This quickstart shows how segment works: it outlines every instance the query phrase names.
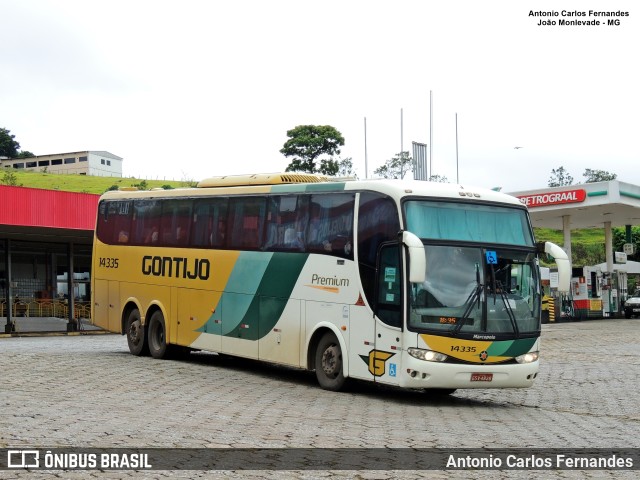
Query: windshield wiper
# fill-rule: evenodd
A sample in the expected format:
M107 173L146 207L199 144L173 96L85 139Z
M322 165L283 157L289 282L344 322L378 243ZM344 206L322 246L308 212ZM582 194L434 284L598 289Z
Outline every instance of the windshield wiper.
M519 331L516 320L515 315L507 297L501 282L497 280L497 285L499 289L500 297L502 300L506 311L515 333L516 337L520 336L519 335ZM495 289L494 291L494 305L495 303Z
M461 329L472 310L474 305L477 300L477 308L481 307L480 306L480 301L481 293L484 289L484 285L480 283L479 267L476 263L476 285L475 289L471 292L469 296L465 302L466 307L464 311L462 316L456 321L454 333L457 334Z

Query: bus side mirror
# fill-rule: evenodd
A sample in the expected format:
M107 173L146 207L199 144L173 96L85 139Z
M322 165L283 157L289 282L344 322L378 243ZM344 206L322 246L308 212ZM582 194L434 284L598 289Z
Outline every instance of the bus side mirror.
M414 234L404 230L401 234L401 241L408 248L409 270L409 281L412 283L421 283L425 281L426 271L426 258L424 246L421 240Z
M538 243L538 251L542 253L543 252L553 257L558 269L558 291L561 292L566 293L570 291L570 282L571 276L570 263L567 254L562 248L555 244L550 242L546 242L542 245Z

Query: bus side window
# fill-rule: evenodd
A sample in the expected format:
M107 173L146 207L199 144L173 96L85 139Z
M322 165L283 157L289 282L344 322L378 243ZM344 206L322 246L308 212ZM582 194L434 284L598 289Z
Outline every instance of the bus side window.
M138 245L158 245L161 239L160 230L160 224L161 202L156 200L146 200L138 199L133 203L132 243Z
M307 222L307 206L308 196L302 195L271 196L268 200L268 209L266 223L266 234L263 249L270 251L303 251L305 247L304 240L304 234Z
M213 219L210 213L210 204L207 202L201 201L194 204L191 232L191 239L190 244L195 247L208 247L210 244L210 240L213 230Z
M254 197L245 197L243 198L233 198L230 202L230 210L228 230L230 234L229 247L234 249L243 250L243 249L256 250L261 246L265 215L266 203L264 198Z
M129 243L131 230L131 201L103 201L99 207L99 220L97 224L97 236L103 242L108 244Z
M398 327L402 327L401 296L401 276L398 243L392 243L381 247L379 258L379 266L377 282L377 290L376 315L385 323L392 326Z
M227 216L227 198L210 198L205 200L197 202L194 207L193 220L191 228L191 239L190 244L197 247L214 248L225 248Z
M162 205L162 219L161 223L162 241L163 245L172 246L186 246L188 242L190 221L191 217L191 200L179 199L181 200L165 200Z
M96 235L99 240L104 243L112 243L113 239L113 222L110 221L109 208L111 202L105 201L99 202L98 211L98 219L96 227Z
M323 253L351 259L353 258L353 231L354 195L350 193L340 193L338 194L322 194L312 195L310 199L308 227L306 237L306 250L315 253Z

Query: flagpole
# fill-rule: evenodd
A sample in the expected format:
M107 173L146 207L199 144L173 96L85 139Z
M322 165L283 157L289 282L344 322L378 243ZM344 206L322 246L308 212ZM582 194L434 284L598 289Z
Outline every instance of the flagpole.
M400 114L400 131L401 141L400 158L402 158L403 146L403 110L401 107Z
M458 157L458 130L457 111L455 114L455 122L456 142L456 183L459 183L459 169L458 164L459 166Z
M430 125L429 148L429 170L427 173L427 179L430 179L433 174L432 169L432 158L433 136L433 107L432 96L432 92L430 89Z
M365 179L369 178L368 177L368 164L367 143L367 124L366 117L364 117L364 143L365 163Z

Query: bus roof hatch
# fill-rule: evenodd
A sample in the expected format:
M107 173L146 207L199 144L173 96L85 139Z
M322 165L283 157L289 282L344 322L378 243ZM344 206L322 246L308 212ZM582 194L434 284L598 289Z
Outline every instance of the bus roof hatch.
M200 188L223 187L238 186L261 185L289 184L296 183L314 183L327 182L328 180L326 176L304 173L273 173L270 174L234 175L213 177L205 179L199 182L197 186Z

